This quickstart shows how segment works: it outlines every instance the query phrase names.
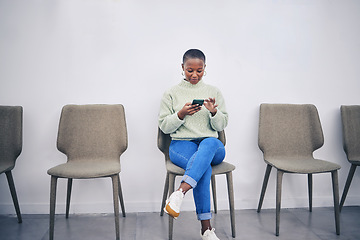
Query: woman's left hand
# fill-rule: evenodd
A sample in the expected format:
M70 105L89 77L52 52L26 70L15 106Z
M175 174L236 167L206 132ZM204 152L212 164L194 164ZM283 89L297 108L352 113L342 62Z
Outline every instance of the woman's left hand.
M215 98L208 98L210 99L205 99L204 102L204 106L209 110L213 117L217 112L217 108L215 108L219 105L215 104Z

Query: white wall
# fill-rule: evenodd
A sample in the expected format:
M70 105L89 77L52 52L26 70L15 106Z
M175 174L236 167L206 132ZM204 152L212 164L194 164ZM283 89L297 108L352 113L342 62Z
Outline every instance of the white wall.
M121 103L125 105L130 147L121 157L122 167L121 179L127 211L159 211L165 173L163 157L156 147L157 117L161 96L165 90L179 82L182 76L180 67L182 55L188 48L201 48L207 56L207 75L203 80L219 87L226 99L230 120L227 130L227 160L238 167L234 173L236 209L256 208L265 168L261 153L257 146L257 129L259 104L264 102L275 103L314 103L318 108L325 136L325 145L314 153L316 157L336 162L344 167L339 171L340 195L350 166L342 149L340 117L339 107L343 104L359 104L360 74L360 2L356 0L272 0L214 1L116 0L0 0L0 105L22 105L24 109L24 134L23 149L13 173L21 208L23 213L48 213L50 177L45 172L51 167L64 162L66 158L56 148L57 127L61 109L64 104ZM76 213L89 212L112 212L111 184L109 179L97 180L79 180L74 182L71 211ZM307 207L306 175L284 175L283 207ZM332 197L330 173L314 176L314 206L332 206ZM5 177L3 173L0 177L0 213L14 213L13 206ZM356 190L360 184L360 175L357 171L346 204L360 204L360 193ZM275 207L275 180L273 171L264 204L265 209ZM224 177L218 177L219 209L227 209L227 197ZM64 213L66 180L61 180L58 189L58 213ZM191 196L187 196L184 209L190 210L194 209Z

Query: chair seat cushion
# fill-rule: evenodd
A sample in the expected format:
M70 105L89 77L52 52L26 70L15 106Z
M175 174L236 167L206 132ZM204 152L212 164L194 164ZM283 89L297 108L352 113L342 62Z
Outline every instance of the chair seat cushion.
M356 159L348 159L348 160L351 164L360 165L360 160Z
M75 161L68 161L67 163L61 164L50 169L46 172L50 175L59 177L64 178L70 178L81 179L90 178L105 177L120 173L121 168L120 167L120 162L112 160L96 160L90 161L84 160L80 161L79 160Z
M235 170L235 166L231 164L226 162L222 162L222 163L218 165L212 166L212 175L224 174L232 171Z
M285 159L265 159L265 163L269 164L277 169L287 172L292 173L299 173L303 174L316 173L329 172L340 169L341 167L340 165L330 162L322 160L309 158L307 159L301 159L293 158L295 159L289 158L287 159L283 158Z
M221 162L223 163L213 166L212 167L212 175L216 175L223 174L233 171L235 168L235 166L231 164L226 162ZM177 175L184 175L185 171L185 170L172 163L170 160L166 161L166 170L170 172Z
M14 167L15 166L14 163L2 163L0 166L0 174L4 173L5 172L11 171Z

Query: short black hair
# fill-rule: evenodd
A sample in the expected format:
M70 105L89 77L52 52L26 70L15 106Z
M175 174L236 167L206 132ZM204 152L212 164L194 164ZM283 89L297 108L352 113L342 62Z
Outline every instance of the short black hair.
M203 52L201 50L197 49L190 49L188 50L187 50L183 56L183 64L185 63L187 59L193 58L197 58L203 61L205 65L205 56Z

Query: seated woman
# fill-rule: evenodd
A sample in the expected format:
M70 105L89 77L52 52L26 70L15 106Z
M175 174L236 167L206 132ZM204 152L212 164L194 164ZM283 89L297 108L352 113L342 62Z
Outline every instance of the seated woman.
M226 111L223 97L219 90L215 87L205 84L202 79L205 72L205 56L202 51L195 49L190 49L184 54L182 66L184 78L181 82L164 93L161 103L159 115L159 127L166 134L170 134L172 140L169 149L170 160L176 165L186 170L178 189L168 197L164 211L175 219L179 216L181 204L186 193L193 188L193 194L196 207L197 218L201 221L201 236L203 240L219 240L215 233L215 229L211 227L210 220L212 216L210 209L211 205L210 190L210 185L212 170L212 165L216 165L221 163L225 156L225 149L223 143L218 139L218 131L222 131L227 125L228 121L228 115ZM194 99L204 100L203 102L193 103Z

